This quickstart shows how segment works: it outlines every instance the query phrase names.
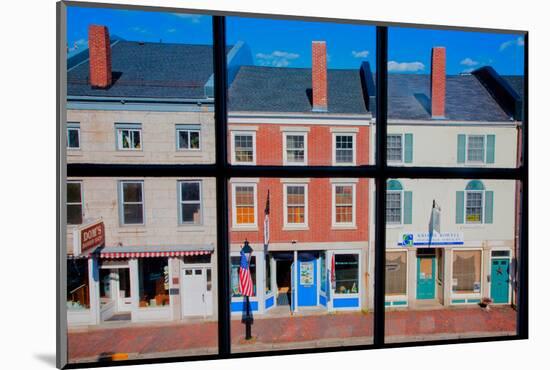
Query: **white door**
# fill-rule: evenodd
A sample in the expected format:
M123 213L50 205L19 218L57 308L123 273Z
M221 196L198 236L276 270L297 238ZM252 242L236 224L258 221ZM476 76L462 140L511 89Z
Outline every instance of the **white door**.
M202 268L184 268L182 271L182 300L183 302L182 307L184 316L203 316L207 315L206 279L206 269Z
M116 271L118 271L118 288L117 311L120 312L126 312L131 311L131 300L130 277L129 268L120 268Z

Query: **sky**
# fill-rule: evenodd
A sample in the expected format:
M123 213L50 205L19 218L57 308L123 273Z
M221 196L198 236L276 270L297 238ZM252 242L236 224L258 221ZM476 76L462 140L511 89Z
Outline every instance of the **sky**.
M229 46L241 40L249 45L255 65L293 68L309 68L311 64L311 42L323 40L327 43L327 60L329 69L357 69L363 61L368 61L374 71L376 57L375 26L314 22L260 19L237 17L228 17L226 23L227 42ZM489 65L502 75L518 75L523 73L523 38L519 35L458 31L447 31L390 27L388 33L389 46L388 55L388 73L412 73L425 74L430 73L431 48L435 46L446 46L447 74L467 73L477 68ZM69 7L67 13L67 35L69 55L79 52L87 47L87 32L89 24L100 24L108 27L110 35L133 41L175 43L212 44L212 17L188 14L74 7Z

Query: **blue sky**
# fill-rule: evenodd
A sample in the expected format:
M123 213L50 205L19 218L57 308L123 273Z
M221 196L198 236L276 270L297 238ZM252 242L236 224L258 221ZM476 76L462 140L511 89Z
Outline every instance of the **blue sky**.
M242 40L250 46L255 65L306 68L311 66L311 40L323 40L327 42L328 68L358 68L362 61L369 61L374 69L375 63L375 27L369 26L315 22L274 20L227 17L227 41L229 45ZM445 46L447 50L447 74L456 74L470 71L481 66L492 65L500 74L523 74L523 39L519 35L456 31L439 31L404 28L389 28L389 73L429 73L432 46ZM212 26L210 17L204 16L154 12L69 7L67 13L67 31L68 45L71 55L87 47L87 30L89 24L100 24L108 26L111 35L134 41L205 44L212 44Z

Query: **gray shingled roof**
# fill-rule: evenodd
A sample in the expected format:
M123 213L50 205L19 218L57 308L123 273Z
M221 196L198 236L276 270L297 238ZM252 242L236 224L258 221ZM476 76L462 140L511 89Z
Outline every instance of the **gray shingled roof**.
M112 68L114 83L109 89L92 89L88 82L89 74L89 59L68 71L68 96L74 96L161 98L179 98L200 99L205 98L204 85L213 72L213 50L211 45L170 44L166 43L142 43L130 41L118 41L112 45Z
M302 113L311 112L312 107L311 98L311 70L303 68L285 68L250 66L242 66L237 74L229 90L229 109L233 111L280 112ZM368 113L362 90L359 70L328 70L328 112L333 113L364 114Z

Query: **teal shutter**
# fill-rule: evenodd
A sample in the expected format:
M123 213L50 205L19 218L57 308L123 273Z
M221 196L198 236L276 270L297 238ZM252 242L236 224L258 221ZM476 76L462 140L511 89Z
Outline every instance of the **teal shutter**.
M486 163L494 163L495 161L495 135L487 135L487 142L486 159Z
M405 152L404 159L405 163L412 163L413 157L413 134L405 134Z
M412 191L405 191L404 194L404 224L412 224Z
M464 222L464 192L462 191L457 191L456 194L456 223L459 224L463 224Z
M486 191L485 194L485 218L484 222L487 224L492 224L493 222L493 210L494 196L493 191Z
M466 153L466 136L463 134L459 134L457 138L457 163L465 163Z

